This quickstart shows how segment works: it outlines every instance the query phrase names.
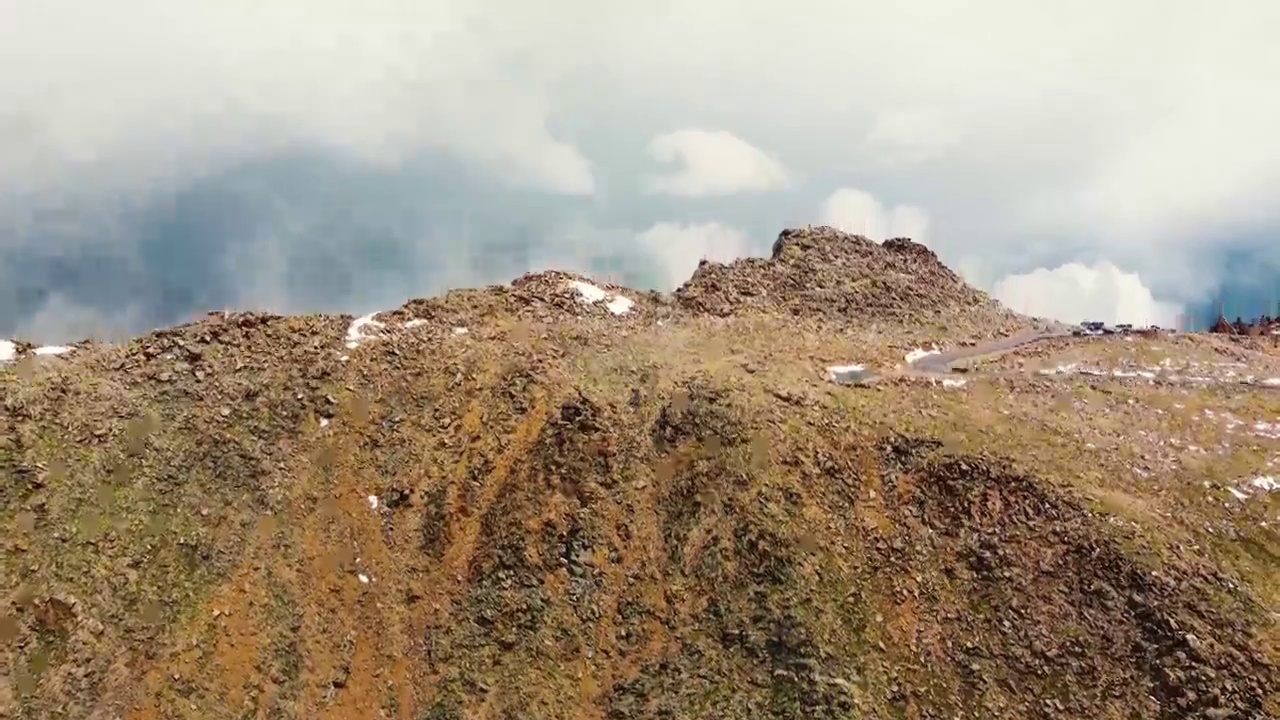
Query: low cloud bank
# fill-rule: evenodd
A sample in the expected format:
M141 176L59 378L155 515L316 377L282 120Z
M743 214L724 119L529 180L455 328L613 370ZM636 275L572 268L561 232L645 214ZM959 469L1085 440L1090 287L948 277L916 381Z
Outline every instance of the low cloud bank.
M1026 273L1008 275L995 283L991 292L996 299L1017 312L1072 323L1093 320L1111 323L1130 323L1138 326L1157 325L1164 327L1176 327L1184 310L1182 304L1158 300L1143 283L1138 274L1125 272L1109 262L1104 261L1091 266L1073 262L1051 269L1041 267Z

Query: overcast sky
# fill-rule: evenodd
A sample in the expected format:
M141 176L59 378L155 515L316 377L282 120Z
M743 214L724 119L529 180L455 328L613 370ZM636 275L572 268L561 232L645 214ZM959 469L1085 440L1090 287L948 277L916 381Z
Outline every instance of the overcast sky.
M699 260L764 254L785 225L829 223L879 239L904 234L924 241L968 279L1018 309L1061 318L1163 323L1216 293L1228 266L1245 269L1231 284L1268 288L1280 277L1280 94L1273 89L1280 72L1280 4L1258 0L1085 0L1069 4L1001 0L588 2L584 0L360 0L0 0L0 333L55 343L94 333L142 330L222 307L363 312L458 286L508 281L525 270L557 266L670 290L686 278Z

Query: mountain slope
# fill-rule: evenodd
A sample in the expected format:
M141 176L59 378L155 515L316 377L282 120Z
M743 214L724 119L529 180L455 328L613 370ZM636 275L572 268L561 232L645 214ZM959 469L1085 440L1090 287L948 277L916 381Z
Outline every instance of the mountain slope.
M4 473L6 674L16 679L0 704L13 717L579 718L715 717L1260 718L1275 714L1275 529L1251 515L1275 506L1254 504L1226 516L1220 500L1143 484L1125 450L1096 454L1085 446L1102 442L1042 398L1071 394L1120 417L1138 396L1155 408L1165 390L1154 386L1038 387L1047 380L974 379L958 392L907 380L861 389L827 383L824 367L837 362L902 363L902 348L928 335L943 343L1032 327L960 283L941 295L936 258L902 242L883 247L821 229L784 232L773 260L704 267L675 297L586 284L565 273L530 274L509 286L455 292L370 318L222 315L115 346L82 346L62 356L25 357L1 370L0 472ZM1280 412L1273 400L1213 390L1237 411ZM1238 473L1245 451L1199 467L1195 480ZM952 324L957 334L896 324L922 316ZM798 278L838 264L841 271L813 291Z

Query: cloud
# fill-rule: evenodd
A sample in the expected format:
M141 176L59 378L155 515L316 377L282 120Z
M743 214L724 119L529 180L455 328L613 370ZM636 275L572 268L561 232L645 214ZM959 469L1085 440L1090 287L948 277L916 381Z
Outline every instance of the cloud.
M146 325L137 307L131 306L97 308L72 301L60 293L47 297L35 311L26 316L10 335L41 344L53 344L69 340L90 339L102 341L121 341Z
M591 164L577 148L550 132L546 80L535 66L518 78L505 67L520 51L498 33L486 38L479 24L492 6L465 13L458 2L437 2L412 8L392 1L303 3L286 1L264 10L243 2L190 2L175 6L149 0L125 0L108 9L84 0L19 1L9 14L18 25L0 44L0 65L28 68L0 79L0 106L10 109L0 126L5 152L0 155L0 178L54 187L67 182L69 173L107 171L134 182L163 182L303 145L330 149L367 162L395 166L423 149L445 150L463 157L498 181L559 193L590 194L595 189Z
M1270 201L1280 181L1280 95L1271 91L1280 63L1272 28L1280 26L1280 4L1251 1L1145 0L1060 7L1004 0L768 4L760 0L705 0L679 9L662 2L628 9L578 0L530 4L504 0L276 0L186 0L9 0L0 14L0 67L22 69L0 74L0 336L39 316L114 317L136 330L230 303L292 311L350 309L463 284L502 281L531 264L564 260L564 228L608 228L580 235L589 266L646 277L674 250L635 241L656 223L736 228L749 238L772 238L783 225L822 221L824 213L871 235L923 235L944 261L986 280L1103 258L1140 276L1155 297L1192 303L1232 277L1214 258L1251 238L1248 265L1280 268L1280 232L1280 205ZM832 204L831 188L866 188L881 201L848 194ZM678 163L651 185L653 161ZM1142 58L1134 60L1134 37L1143 38Z
M1052 269L1038 268L1030 272L1007 276L996 282L992 290L993 297L1013 310L1024 314L1073 323L1089 320L1103 321L1111 324L1128 323L1138 326L1176 327L1183 312L1182 304L1157 300L1136 273L1126 273L1105 260L1091 267L1078 263L1069 263Z
M939 157L959 143L962 138L962 128L928 111L919 109L898 108L887 111L876 116L865 136L868 154L887 164L916 164L926 162Z
M896 237L907 237L923 243L928 238L929 216L925 210L916 206L902 205L887 209L872 195L864 191L851 188L841 188L832 193L823 203L820 215L821 223L878 241Z
M715 222L683 225L669 222L659 222L641 233L636 238L637 244L657 260L660 268L660 287L665 290L674 289L689 279L702 259L724 263L754 254L753 245L743 231Z
M756 147L729 132L684 129L654 137L648 146L649 155L659 163L679 163L682 168L669 174L652 176L648 182L649 192L688 197L726 196L741 193L754 193L786 188L790 182L788 173L778 161Z

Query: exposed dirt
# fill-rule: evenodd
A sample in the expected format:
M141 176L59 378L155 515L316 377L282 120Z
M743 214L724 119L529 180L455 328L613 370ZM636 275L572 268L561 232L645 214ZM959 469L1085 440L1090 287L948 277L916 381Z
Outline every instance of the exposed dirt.
M1042 449L1028 429L1055 417L1001 394L958 396L913 383L864 390L829 385L819 371L870 325L876 344L894 344L893 324L926 317L976 339L1033 327L960 282L921 246L897 240L881 246L821 229L783 233L770 260L703 266L675 297L605 287L585 297L564 273L531 274L507 287L460 291L381 314L352 340L349 317L218 316L115 346L93 345L0 368L0 477L4 503L3 604L0 716L43 718L852 718L1264 718L1277 716L1274 528L1257 526L1257 515L1212 516L1217 539L1225 522L1245 522L1234 545L1201 543L1195 527L1150 514L1157 501L1069 432L1046 432ZM1095 493L1130 499L1125 510L1101 511ZM1210 520L1186 504L1179 520Z

